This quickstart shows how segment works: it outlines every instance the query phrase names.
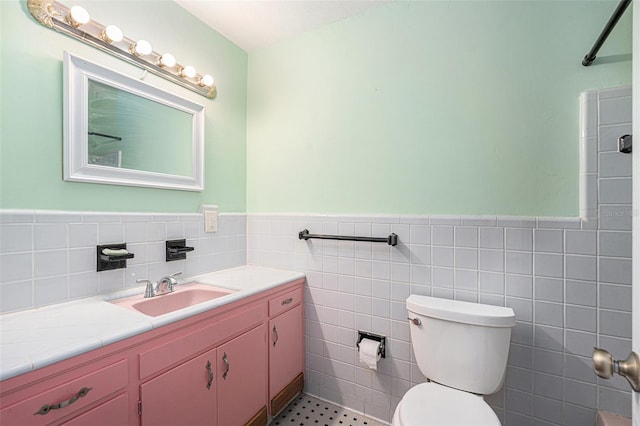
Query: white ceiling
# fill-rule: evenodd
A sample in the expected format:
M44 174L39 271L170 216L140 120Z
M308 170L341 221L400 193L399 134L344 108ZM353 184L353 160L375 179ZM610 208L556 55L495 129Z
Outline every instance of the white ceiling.
M370 8L378 6L392 0L174 0L181 6L246 51L266 46L282 39L305 32L360 13Z

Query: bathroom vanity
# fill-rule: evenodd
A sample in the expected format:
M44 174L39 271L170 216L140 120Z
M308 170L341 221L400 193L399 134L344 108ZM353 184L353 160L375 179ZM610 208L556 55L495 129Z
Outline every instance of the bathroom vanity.
M100 347L0 381L0 422L4 425L44 425L49 424L80 425L150 425L201 424L226 426L237 425L267 425L268 416L276 415L303 388L304 348L303 317L303 275L254 267L242 267L202 276L197 282L233 289L233 293L199 305L196 309L182 309L169 314L150 317L107 301L74 302L67 308L72 310L77 306L98 312L107 304L109 312L121 313L128 318L149 318L150 329ZM68 347L69 355L77 349Z

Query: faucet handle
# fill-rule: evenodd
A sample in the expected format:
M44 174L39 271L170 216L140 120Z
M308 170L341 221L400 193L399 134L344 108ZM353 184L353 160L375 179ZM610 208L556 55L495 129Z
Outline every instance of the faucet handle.
M183 273L181 272L177 272L163 277L157 283L155 294L158 295L174 292L174 286L177 286L178 284L177 280L174 277Z
M155 296L155 292L154 283L151 281L147 279L137 279L136 282L138 283L142 283L146 282L147 284L145 290L144 298L148 298L153 297Z
M182 275L182 271L171 274L167 277L169 282L170 291L173 291L173 287L178 285L178 281L174 278L177 276Z

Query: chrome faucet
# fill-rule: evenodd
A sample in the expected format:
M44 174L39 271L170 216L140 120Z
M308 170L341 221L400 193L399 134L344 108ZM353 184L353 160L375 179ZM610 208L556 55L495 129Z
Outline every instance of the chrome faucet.
M178 272L161 278L156 285L155 291L156 295L160 295L173 292L174 290L174 286L177 286L178 284L177 280L174 277L182 274L182 272Z
M162 278L155 284L151 281L147 279L137 279L136 282L139 283L147 283L145 291L144 298L149 298L173 292L174 291L174 287L178 285L178 281L174 277L182 274L182 272L178 272L173 274L166 276Z

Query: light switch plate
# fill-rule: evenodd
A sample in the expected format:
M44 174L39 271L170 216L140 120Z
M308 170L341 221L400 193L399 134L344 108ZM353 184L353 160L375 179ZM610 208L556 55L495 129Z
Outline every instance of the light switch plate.
M204 221L205 233L213 233L217 232L218 228L218 205L201 205L200 210L204 217Z
M217 211L213 210L204 212L205 232L208 233L213 233L217 232L218 224L218 216Z

